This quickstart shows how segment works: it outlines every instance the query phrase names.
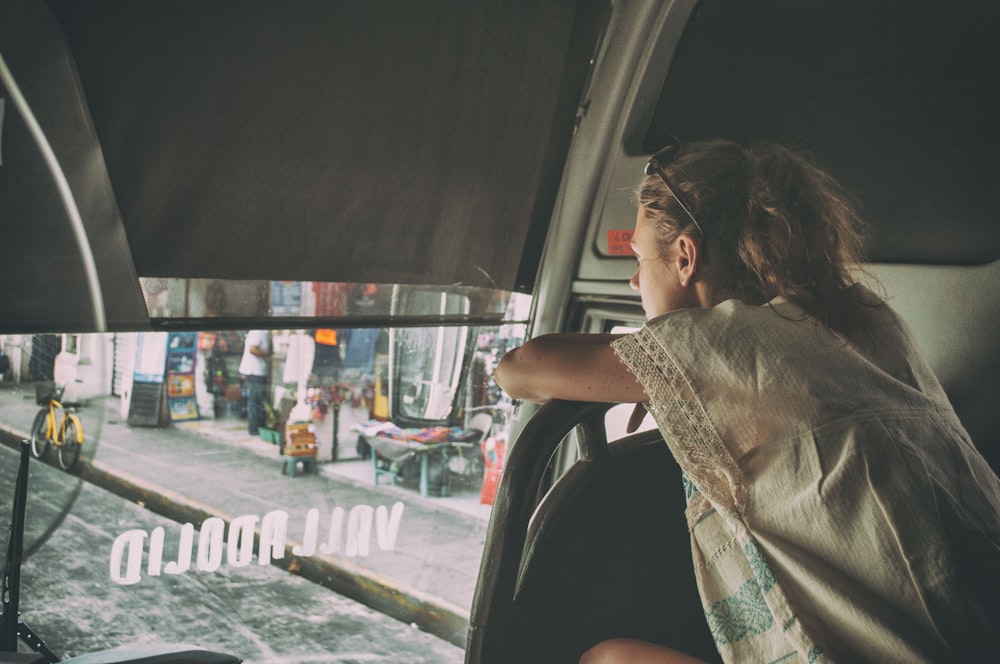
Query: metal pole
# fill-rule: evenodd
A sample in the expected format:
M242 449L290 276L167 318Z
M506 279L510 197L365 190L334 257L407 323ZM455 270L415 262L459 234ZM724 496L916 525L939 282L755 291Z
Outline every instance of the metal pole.
M0 652L17 652L20 582L27 493L29 453L29 442L25 440L21 444L21 456L16 482L12 517L5 572L3 577L2 594L3 603L2 628L0 635Z
M332 446L332 454L331 461L335 462L338 460L339 434L339 424L340 400L334 400L333 406L333 423Z

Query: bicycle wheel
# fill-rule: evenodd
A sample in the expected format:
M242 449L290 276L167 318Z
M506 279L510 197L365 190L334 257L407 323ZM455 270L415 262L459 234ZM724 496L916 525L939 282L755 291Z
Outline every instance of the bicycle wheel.
M71 470L75 465L79 457L82 445L77 439L77 424L71 419L67 419L65 423L65 428L63 436L62 444L58 446L58 460L60 467L67 471Z
M42 408L36 415L33 422L31 430L30 451L33 457L40 459L45 456L52 441L47 434L47 424L48 408Z

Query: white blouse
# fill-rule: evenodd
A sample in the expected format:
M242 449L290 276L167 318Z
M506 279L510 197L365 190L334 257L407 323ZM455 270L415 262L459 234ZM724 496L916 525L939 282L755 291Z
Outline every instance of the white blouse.
M996 634L1000 610L1000 482L971 443L934 375L919 357L901 320L886 304L872 310L879 324L865 344L848 343L781 297L763 307L728 301L710 309L679 310L648 322L641 330L614 342L614 349L651 396L647 406L684 473L694 563L706 617L722 656L729 662L816 661L891 662L994 661L1000 642Z

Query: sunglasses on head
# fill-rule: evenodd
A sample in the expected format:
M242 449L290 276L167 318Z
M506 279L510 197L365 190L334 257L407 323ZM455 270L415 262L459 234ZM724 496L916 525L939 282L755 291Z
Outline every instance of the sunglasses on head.
M645 167L644 171L646 175L658 175L667 190L694 225L700 235L704 238L705 236L701 226L687 205L679 194L679 190L672 184L665 172L665 166L669 164L676 155L680 145L676 138L671 137L672 139L667 145L652 155Z

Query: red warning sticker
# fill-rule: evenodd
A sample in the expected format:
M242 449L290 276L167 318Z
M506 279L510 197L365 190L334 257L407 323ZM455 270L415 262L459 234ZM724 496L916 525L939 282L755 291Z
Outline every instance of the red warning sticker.
M630 243L634 232L631 228L627 230L609 230L607 236L607 254L614 256L630 256L635 254Z

